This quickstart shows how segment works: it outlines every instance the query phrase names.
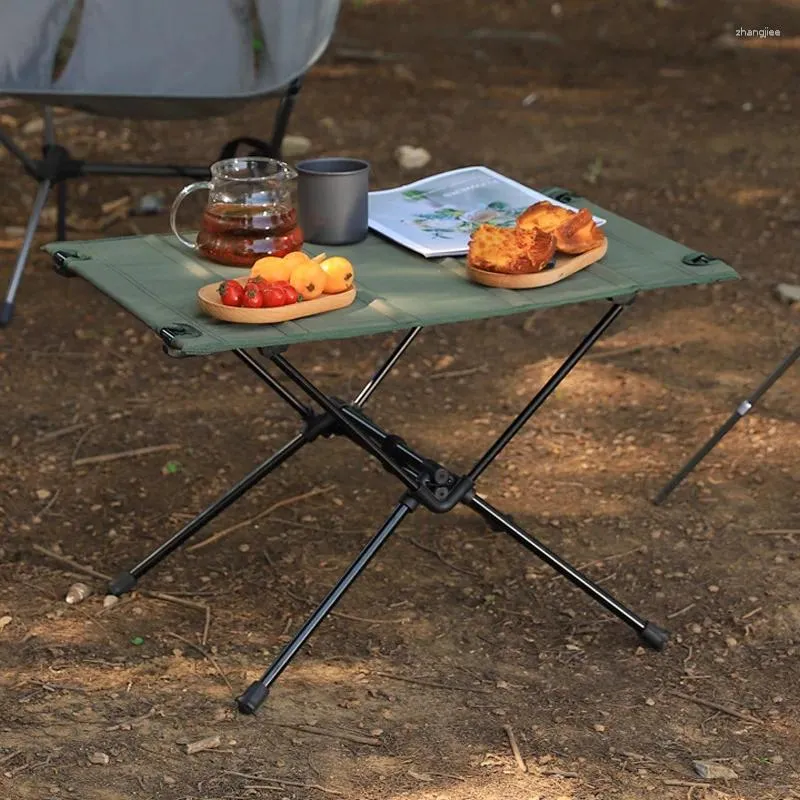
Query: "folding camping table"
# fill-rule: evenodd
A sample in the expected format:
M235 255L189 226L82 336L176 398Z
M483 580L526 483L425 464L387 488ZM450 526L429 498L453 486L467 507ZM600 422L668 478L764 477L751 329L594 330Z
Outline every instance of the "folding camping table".
M81 275L153 329L161 337L166 353L176 356L198 356L231 351L299 415L303 425L297 434L184 527L128 571L122 572L108 586L115 596L132 590L143 576L281 464L318 437L344 436L376 459L403 487L401 495L383 524L271 666L237 700L240 711L253 714L267 697L270 687L405 517L420 507L442 515L462 503L483 518L492 529L509 535L631 627L650 648L662 650L669 633L631 610L523 529L515 520L482 497L475 488L480 476L640 291L736 279L734 270L719 260L691 250L558 188L549 190L550 197L584 206L607 219L608 253L605 259L553 286L526 290L490 289L467 281L462 266L452 260L430 261L374 235L354 246L327 248L327 253L346 256L356 265L358 296L349 308L274 326L232 325L203 316L196 304L197 288L233 274L184 250L172 237L148 236L48 245L58 272ZM468 472L461 474L424 455L398 435L385 430L364 412L367 402L421 330L426 326L488 318L595 300L611 304L589 333ZM283 355L290 345L400 331L407 333L353 400L343 400L324 392ZM302 400L266 368L271 363L306 396Z

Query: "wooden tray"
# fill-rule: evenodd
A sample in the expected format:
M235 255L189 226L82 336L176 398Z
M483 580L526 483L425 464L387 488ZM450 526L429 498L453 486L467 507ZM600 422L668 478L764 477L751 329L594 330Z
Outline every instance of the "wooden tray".
M471 280L484 285L497 288L524 289L545 286L555 283L587 267L602 258L607 253L608 243L606 239L602 245L585 253L573 256L562 254L557 255L554 267L538 273L513 275L482 270L466 266L467 275Z
M221 280L212 284L208 284L199 289L197 295L200 308L212 317L228 322L252 324L274 324L343 308L352 304L356 296L356 287L344 292L335 294L324 294L314 300L305 300L289 305L272 308L263 308L253 309L224 305L220 300L218 290ZM236 279L243 285L248 278Z

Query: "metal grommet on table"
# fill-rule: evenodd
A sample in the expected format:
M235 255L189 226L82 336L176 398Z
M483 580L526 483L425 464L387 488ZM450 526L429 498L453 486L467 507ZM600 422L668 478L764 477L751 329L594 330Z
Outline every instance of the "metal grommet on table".
M720 260L716 257L702 252L692 252L694 253L689 253L683 256L681 260L686 265L695 267L706 266L714 262Z

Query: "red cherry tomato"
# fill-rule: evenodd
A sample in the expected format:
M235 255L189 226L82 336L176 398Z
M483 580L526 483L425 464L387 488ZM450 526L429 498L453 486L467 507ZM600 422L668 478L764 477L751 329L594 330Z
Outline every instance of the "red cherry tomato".
M221 300L224 305L239 307L242 303L243 293L243 287L237 282L232 280L228 280L222 282L218 288Z
M267 285L260 277L255 278L248 278L245 282L243 287L246 292L249 288L253 288L259 291L263 291Z
M264 294L255 286L250 286L245 289L243 296L241 306L247 308L262 308L264 305Z
M263 291L264 305L268 307L277 307L286 304L286 296L283 288L278 286L269 286Z
M281 287L285 297L285 304L293 304L298 302L299 298L298 293L295 288L290 285L286 285Z

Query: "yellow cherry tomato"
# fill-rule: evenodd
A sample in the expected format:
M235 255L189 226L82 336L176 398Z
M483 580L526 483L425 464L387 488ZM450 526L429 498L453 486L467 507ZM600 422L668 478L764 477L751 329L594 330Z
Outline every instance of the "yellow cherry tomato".
M251 277L261 277L268 283L279 281L288 281L295 265L287 262L284 258L271 256L267 256L256 261L251 268Z
M339 293L344 292L352 288L354 279L354 269L352 263L346 258L339 256L335 256L325 259L320 265L321 269L326 273L327 279L325 289L325 293Z
M303 300L310 300L319 297L325 290L327 275L318 264L308 259L307 263L303 263L296 267L292 272L289 280L291 285Z

